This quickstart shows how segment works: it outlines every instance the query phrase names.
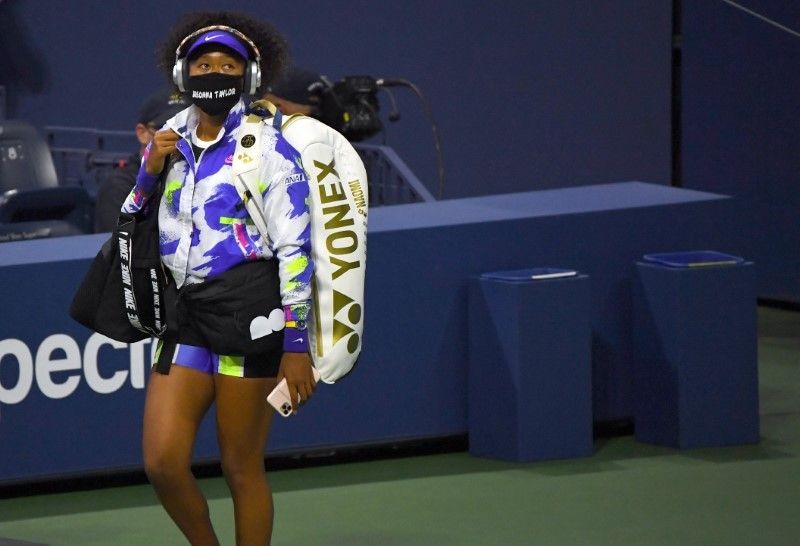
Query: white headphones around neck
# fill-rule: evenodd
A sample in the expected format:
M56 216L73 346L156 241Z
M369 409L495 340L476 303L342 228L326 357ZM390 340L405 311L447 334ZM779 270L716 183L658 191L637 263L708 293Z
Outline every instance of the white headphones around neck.
M243 90L246 94L254 95L261 84L261 56L256 44L241 32L234 28L223 25L212 25L197 30L184 38L177 47L175 63L172 70L173 81L181 92L186 92L189 75L189 64L185 54L181 54L187 46L195 38L206 32L214 30L220 30L232 34L249 46L255 58L251 60L246 60Z

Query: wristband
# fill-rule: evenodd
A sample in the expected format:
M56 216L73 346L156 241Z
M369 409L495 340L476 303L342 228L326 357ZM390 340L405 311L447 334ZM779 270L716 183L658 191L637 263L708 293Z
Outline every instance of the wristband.
M284 352L306 353L309 351L308 344L308 331L305 329L298 329L293 327L289 327L287 322L287 326L284 330L284 339L283 346Z

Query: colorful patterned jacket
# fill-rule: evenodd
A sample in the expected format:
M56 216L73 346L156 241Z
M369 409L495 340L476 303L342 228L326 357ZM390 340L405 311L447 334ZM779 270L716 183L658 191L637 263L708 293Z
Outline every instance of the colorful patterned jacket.
M308 203L309 186L298 154L277 131L267 124L263 124L260 177L264 210L268 217L269 241L264 241L250 219L230 176L232 160L238 139L245 109L241 100L227 116L220 139L202 152L196 164L189 137L198 124L195 106L191 106L168 121L165 126L183 137L176 145L182 157L173 163L167 175L159 213L160 244L162 260L180 288L184 284L200 283L246 261L276 257L279 265L280 290L286 321L305 321L310 310L313 264L310 251L310 221ZM155 187L158 177L150 175L143 168L149 153L149 145L144 154L136 185L121 208L126 212L139 211ZM296 330L288 323L284 338L284 350L305 353L308 344L306 330Z

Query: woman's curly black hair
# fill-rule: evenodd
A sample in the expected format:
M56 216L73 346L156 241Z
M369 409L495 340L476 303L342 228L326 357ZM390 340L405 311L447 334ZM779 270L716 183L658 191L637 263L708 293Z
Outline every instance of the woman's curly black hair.
M182 18L171 30L168 36L158 51L159 65L165 72L170 82L172 82L172 70L176 56L176 49L185 37L206 26L223 25L234 28L249 38L259 49L261 56L261 66L262 80L258 92L260 93L277 77L281 74L287 64L288 56L288 47L282 35L270 24L243 13L223 11L213 12L205 11L191 13Z

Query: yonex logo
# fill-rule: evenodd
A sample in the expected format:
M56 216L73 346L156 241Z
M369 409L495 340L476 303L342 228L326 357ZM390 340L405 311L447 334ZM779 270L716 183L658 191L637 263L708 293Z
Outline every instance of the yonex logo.
M355 326L360 322L362 315L362 311L361 306L348 296L334 289L333 294L333 309L334 313L332 337L334 346L343 338L350 336L347 343L348 352L353 354L358 350L360 338L351 325ZM338 318L346 318L350 325L336 319L345 308L349 309Z
M361 242L355 229L355 215L336 169L335 158L331 158L330 163L314 160L313 164L317 171L316 175L317 189L324 217L325 247L329 254L330 263L333 267L332 282L349 271L359 269L362 265L360 259L354 259ZM354 330L362 318L362 308L354 299L342 292L333 289L333 311L332 346L347 338L347 351L353 355L358 351L360 344L360 335Z

